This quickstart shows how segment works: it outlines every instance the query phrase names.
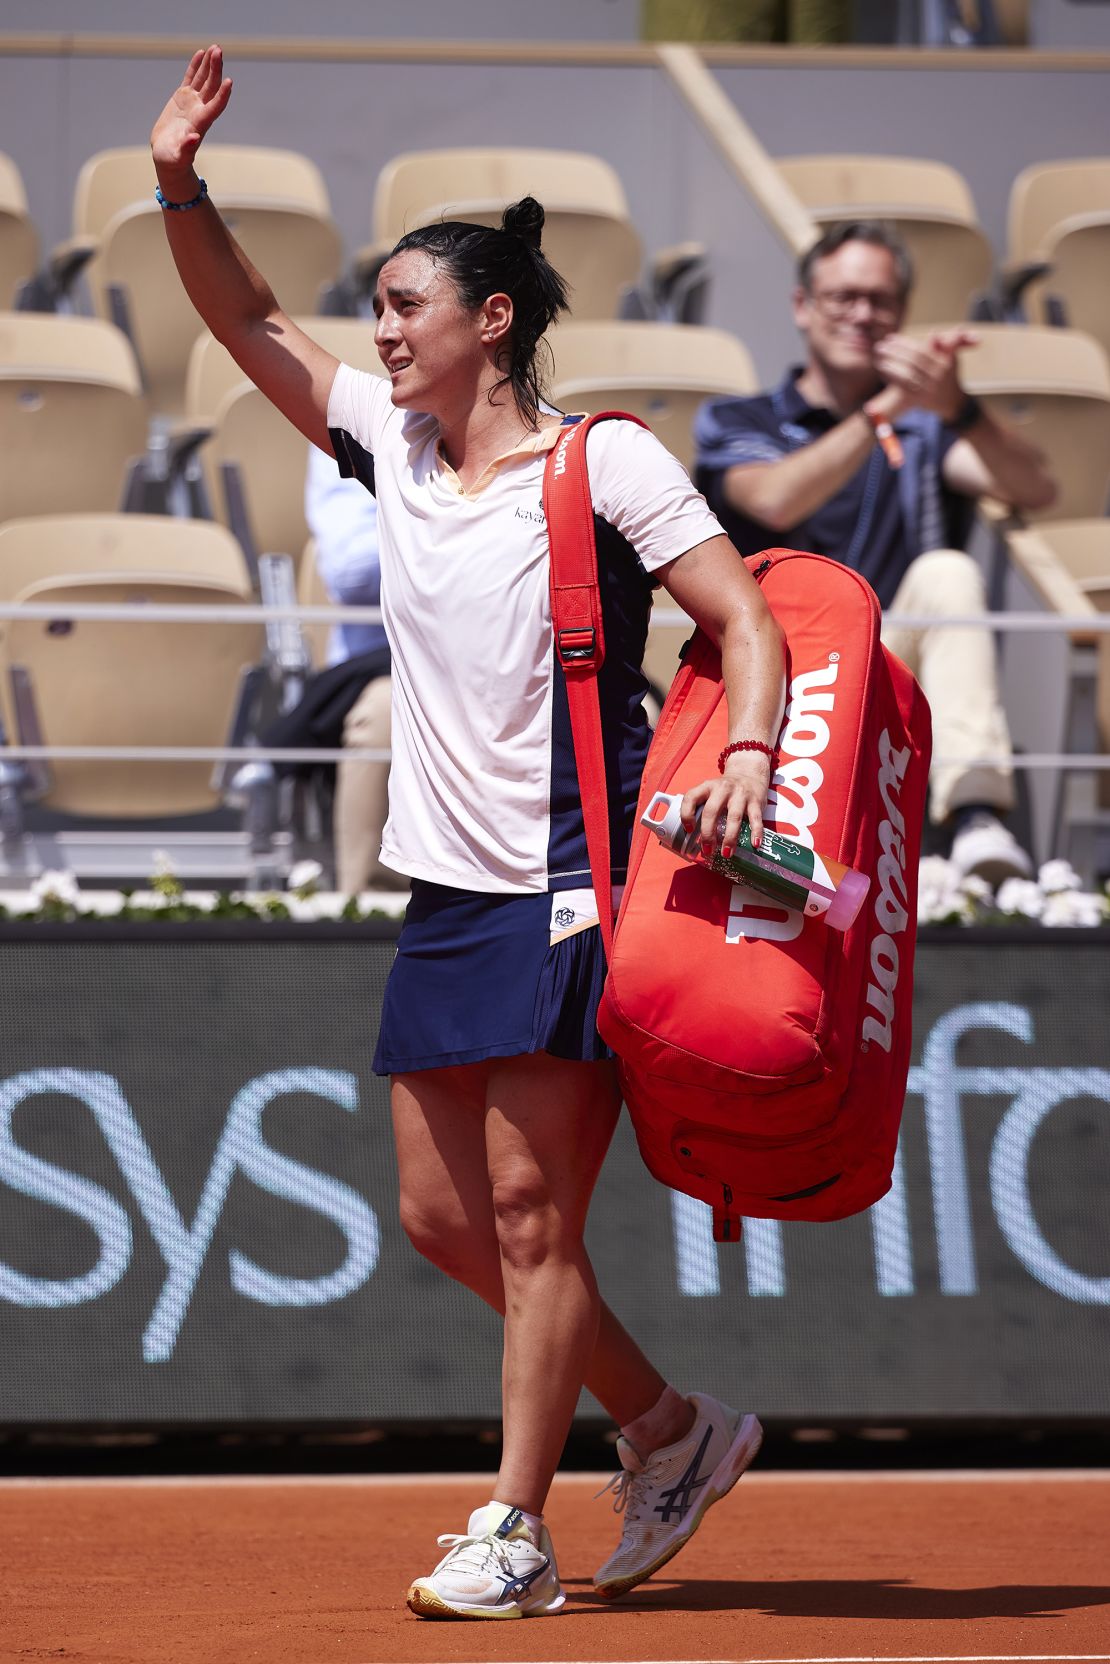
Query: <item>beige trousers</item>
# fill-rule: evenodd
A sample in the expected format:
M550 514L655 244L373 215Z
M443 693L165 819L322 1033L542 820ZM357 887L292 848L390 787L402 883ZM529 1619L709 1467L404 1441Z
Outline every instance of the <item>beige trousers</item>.
M373 888L405 888L408 880L380 865L381 843L388 805L389 762L344 761L338 764L334 819L337 888L345 895L354 895ZM344 724L343 743L348 748L388 748L390 741L391 678L383 675L369 682L348 714Z
M917 676L932 710L934 764L930 776L930 816L938 824L963 805L982 802L1003 813L1014 807L1010 735L999 692L994 643L989 629L938 626L906 630L883 621L882 641ZM891 603L890 611L916 615L973 616L987 611L983 577L973 558L960 551L943 549L925 553L911 563ZM976 764L973 759L989 755L1004 759L997 765Z

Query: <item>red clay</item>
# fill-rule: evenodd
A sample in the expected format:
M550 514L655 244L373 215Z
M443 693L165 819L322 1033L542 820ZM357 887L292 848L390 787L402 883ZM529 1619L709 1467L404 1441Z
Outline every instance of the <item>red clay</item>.
M63 1659L69 1664L431 1664L435 1661L757 1660L1062 1655L1110 1656L1110 1476L1095 1474L820 1477L751 1474L708 1518L697 1538L654 1580L612 1606L592 1595L590 1576L616 1540L616 1522L593 1477L558 1478L548 1512L569 1603L561 1616L521 1623L432 1623L415 1619L403 1605L408 1580L435 1564L437 1532L461 1529L471 1506L486 1499L488 1480L141 1484L109 1482L0 1485L0 1661Z

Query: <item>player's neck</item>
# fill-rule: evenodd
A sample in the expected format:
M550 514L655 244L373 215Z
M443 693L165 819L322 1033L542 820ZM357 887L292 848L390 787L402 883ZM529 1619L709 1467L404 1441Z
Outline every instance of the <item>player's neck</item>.
M495 459L513 450L529 432L533 432L520 414L514 399L502 388L490 403L484 395L447 426L440 417L440 441L443 454L464 484L473 483Z

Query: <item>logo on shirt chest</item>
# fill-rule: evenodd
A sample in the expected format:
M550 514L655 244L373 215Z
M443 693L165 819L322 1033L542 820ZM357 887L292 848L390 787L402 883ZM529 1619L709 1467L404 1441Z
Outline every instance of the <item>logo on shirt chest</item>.
M538 500L540 506L536 509L529 509L518 505L514 511L514 517L536 524L546 524L546 518L542 508L542 495Z

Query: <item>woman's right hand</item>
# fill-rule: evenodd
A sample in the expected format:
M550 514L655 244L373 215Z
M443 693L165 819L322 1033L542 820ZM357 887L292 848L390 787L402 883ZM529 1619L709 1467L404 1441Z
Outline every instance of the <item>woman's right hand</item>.
M152 130L151 148L159 180L170 195L175 181L183 178L190 172L198 148L207 131L226 107L232 88L231 80L222 77L223 62L222 47L213 45L194 54L185 73L182 83L172 95Z

